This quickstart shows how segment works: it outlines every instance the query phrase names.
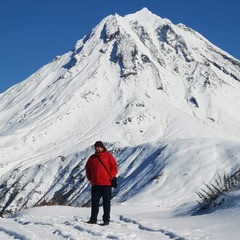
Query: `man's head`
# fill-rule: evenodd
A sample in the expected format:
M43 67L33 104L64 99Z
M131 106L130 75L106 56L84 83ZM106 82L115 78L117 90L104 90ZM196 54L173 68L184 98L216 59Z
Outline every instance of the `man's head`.
M95 141L94 148L95 146L95 151L98 152L104 152L105 150L106 149L101 141L97 141L96 143Z

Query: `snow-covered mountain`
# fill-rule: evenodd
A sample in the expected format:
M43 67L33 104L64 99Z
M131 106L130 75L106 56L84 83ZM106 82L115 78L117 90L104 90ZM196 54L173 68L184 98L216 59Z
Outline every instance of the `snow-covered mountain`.
M98 140L104 141L108 149L114 153L119 165L119 188L114 191L114 202L128 201L167 207L175 207L190 201L195 201L197 197L195 193L204 183L211 182L217 174L235 170L240 161L239 149L240 145L240 90L240 61L215 46L200 34L182 24L174 25L170 20L160 18L144 8L140 11L123 17L116 14L105 18L86 36L77 42L74 49L48 63L24 81L12 87L0 95L0 156L1 160L0 171L0 212L4 216L35 205L54 202L76 206L85 206L90 203L89 184L85 176L85 162L93 151L92 145Z

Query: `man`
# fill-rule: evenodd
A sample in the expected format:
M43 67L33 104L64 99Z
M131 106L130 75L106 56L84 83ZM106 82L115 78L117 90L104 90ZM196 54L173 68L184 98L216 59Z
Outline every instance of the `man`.
M91 155L86 164L86 174L88 179L91 183L92 188L91 189L91 215L90 220L86 223L93 224L97 224L97 217L99 210L99 203L102 196L103 203L103 225L108 225L110 220L110 211L111 189L111 180L116 176L118 169L116 161L110 152L107 151L107 150L101 141L97 141L94 145L95 149L95 154Z

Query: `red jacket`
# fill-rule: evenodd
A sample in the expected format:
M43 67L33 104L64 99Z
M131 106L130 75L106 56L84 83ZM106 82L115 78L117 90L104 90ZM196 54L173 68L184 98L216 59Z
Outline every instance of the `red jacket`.
M104 152L98 153L91 155L86 164L86 174L88 179L91 183L92 186L101 185L107 186L111 186L111 179L115 177L117 173L118 169L116 161L112 155L112 154L105 150ZM98 157L100 158L102 162L106 167L108 171L108 173L106 170L99 160Z

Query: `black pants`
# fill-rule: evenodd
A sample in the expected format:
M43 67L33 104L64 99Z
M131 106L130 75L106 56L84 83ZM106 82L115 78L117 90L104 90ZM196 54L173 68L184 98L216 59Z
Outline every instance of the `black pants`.
M106 222L110 220L110 210L111 192L111 186L93 186L91 190L91 205L92 203L91 210L91 219L93 222L97 222L97 216L99 212L99 205L101 197L102 197L103 203L103 216L102 218L104 222Z

